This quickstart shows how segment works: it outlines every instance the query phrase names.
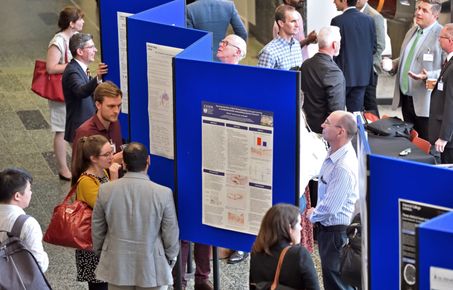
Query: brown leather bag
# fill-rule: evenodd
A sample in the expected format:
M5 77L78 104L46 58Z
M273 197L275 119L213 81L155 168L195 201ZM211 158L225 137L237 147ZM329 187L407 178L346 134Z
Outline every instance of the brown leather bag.
M86 250L92 250L91 224L92 214L92 209L89 205L82 201L75 200L74 202L70 203L71 198L77 190L78 183L73 186L63 202L57 205L54 209L52 217L43 239L45 242L56 245Z

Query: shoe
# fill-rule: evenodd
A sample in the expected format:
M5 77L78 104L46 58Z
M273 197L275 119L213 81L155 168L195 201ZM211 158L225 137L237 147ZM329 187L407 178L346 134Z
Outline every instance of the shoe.
M195 283L194 290L212 290L214 289L212 284L208 279L207 281L200 283Z
M235 264L241 262L247 258L248 257L248 253L241 251L234 251L230 256L227 261L228 264Z
M66 177L59 173L59 175L58 173L59 179L66 181L71 181L71 178L70 177Z

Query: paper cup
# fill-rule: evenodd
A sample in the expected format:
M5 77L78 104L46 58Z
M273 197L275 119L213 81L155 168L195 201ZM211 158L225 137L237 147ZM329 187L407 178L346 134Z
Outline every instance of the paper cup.
M393 68L393 63L391 59L389 58L383 58L382 61L382 67L384 71L388 71L387 72L392 70Z

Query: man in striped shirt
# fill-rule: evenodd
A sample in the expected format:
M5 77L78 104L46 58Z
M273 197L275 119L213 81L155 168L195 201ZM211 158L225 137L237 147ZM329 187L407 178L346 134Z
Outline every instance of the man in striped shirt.
M316 208L312 208L307 211L307 215L312 223L316 224L318 231L318 245L322 268L324 286L325 290L340 289L354 289L340 278L340 250L347 241L346 228L350 223L358 196L358 163L355 151L350 141L357 132L357 125L354 117L351 113L343 111L335 111L329 115L322 125L322 136L330 144L330 150L320 170L318 185L318 199Z

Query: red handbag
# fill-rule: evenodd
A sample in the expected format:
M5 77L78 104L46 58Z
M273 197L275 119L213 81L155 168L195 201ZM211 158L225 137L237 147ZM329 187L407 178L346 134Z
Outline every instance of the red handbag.
M69 203L70 198L73 196L77 188L77 184L72 187L72 188L61 204L57 205L54 209L50 223L43 238L45 242L56 245L74 248L86 250L92 250L91 224L92 214L92 210L89 205L82 201L75 200L74 202Z
M62 86L62 74L48 74L46 68L46 60L35 60L35 65L31 89L33 92L42 97L50 100L60 102L64 102L64 96ZM65 54L65 63L68 63L67 48Z

